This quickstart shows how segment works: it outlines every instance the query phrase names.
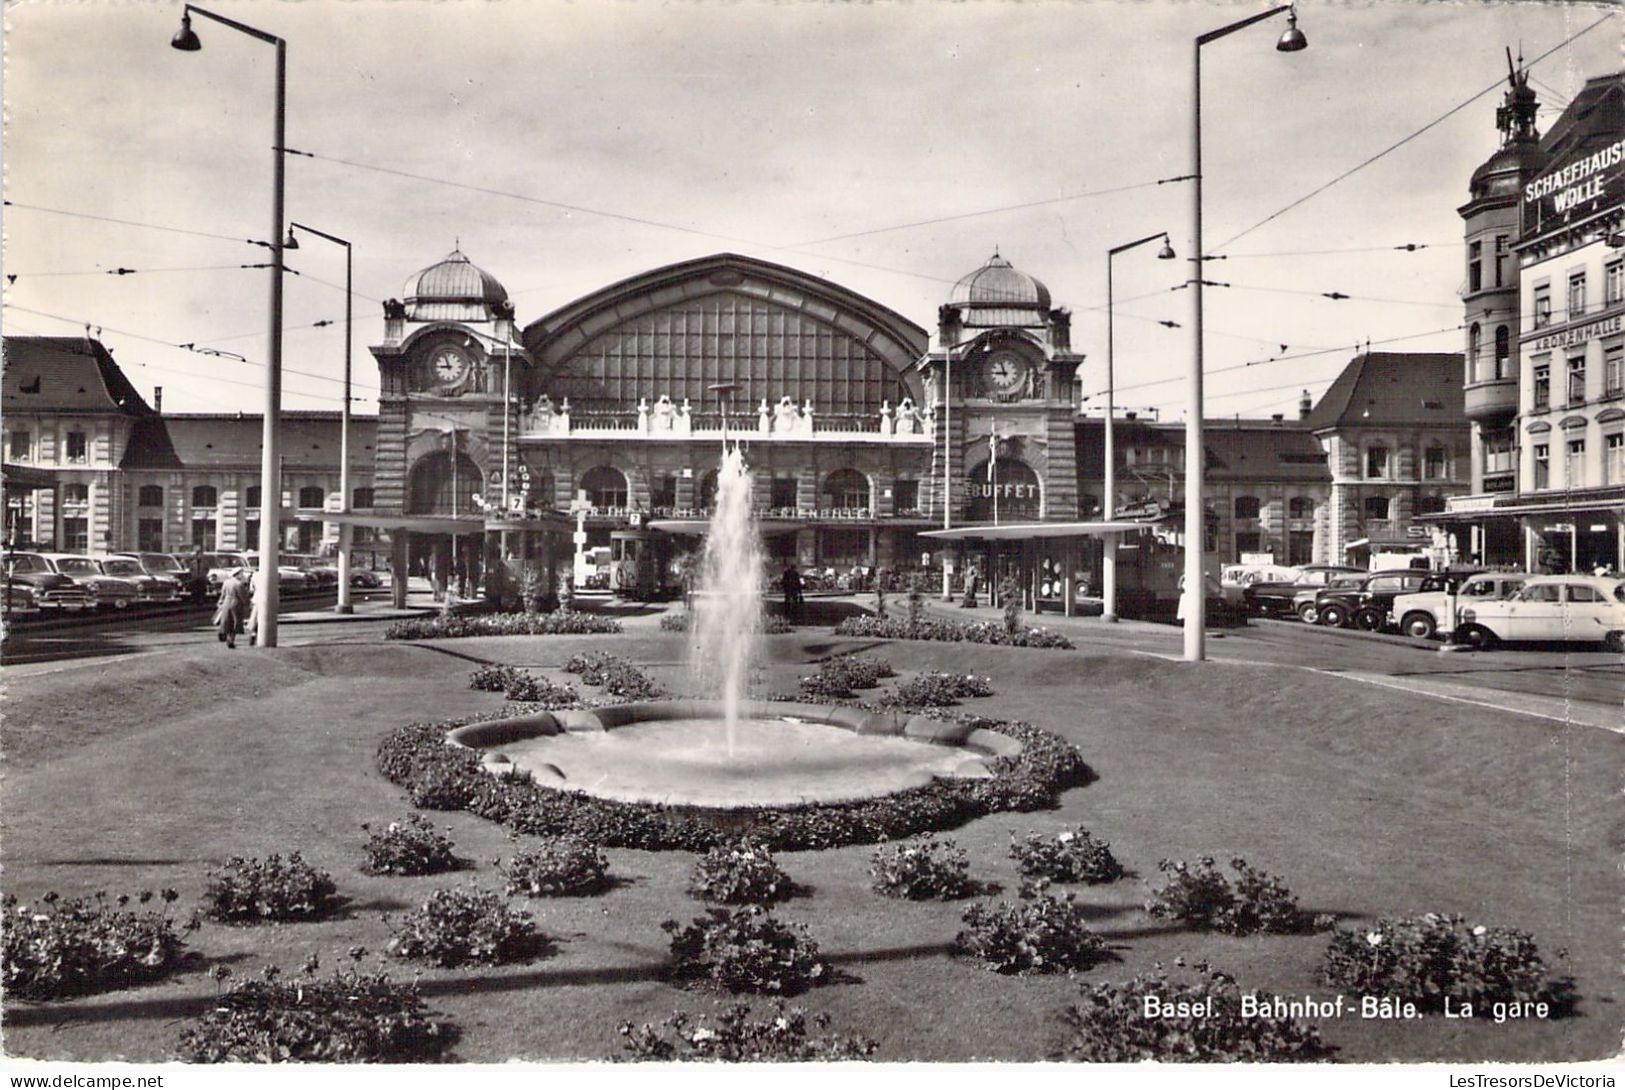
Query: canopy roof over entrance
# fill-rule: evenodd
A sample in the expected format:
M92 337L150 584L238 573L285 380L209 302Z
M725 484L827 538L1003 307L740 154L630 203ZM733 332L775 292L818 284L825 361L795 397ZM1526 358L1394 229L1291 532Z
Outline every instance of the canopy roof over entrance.
M979 525L923 532L918 536L943 540L1022 540L1043 538L1093 537L1151 531L1156 527L1147 521L1113 521L1021 523L994 525Z
M460 516L408 515L378 514L355 512L302 512L297 515L298 521L331 523L337 525L361 526L388 531L402 530L430 534L471 534L484 532L487 524L483 515ZM536 529L551 528L546 524L537 522Z
M674 518L650 520L647 524L648 528L682 536L703 536L709 532L710 520L702 518ZM758 532L764 536L769 536L796 531L808 527L807 522L783 519L763 519L756 523Z

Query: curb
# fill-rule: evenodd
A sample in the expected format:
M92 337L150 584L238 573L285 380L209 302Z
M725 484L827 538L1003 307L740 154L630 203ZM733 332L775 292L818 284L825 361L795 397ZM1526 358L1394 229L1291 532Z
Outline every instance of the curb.
M1282 627L1296 631L1308 632L1330 639L1347 639L1381 643L1390 646L1407 644L1418 649L1436 651L1445 646L1443 641L1410 637L1400 633L1373 632L1352 628L1331 627L1318 624L1308 625L1301 621L1273 618L1251 617L1249 623L1268 628Z

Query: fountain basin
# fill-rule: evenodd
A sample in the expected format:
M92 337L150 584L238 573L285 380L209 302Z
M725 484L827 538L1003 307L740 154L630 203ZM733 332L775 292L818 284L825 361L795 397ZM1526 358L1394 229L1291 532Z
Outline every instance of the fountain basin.
M987 778L993 774L983 758L1019 755L1022 745L1009 735L910 714L787 702L744 702L730 752L721 702L674 700L537 714L471 724L450 731L448 741L482 752L485 768L495 773L528 770L539 784L623 802L654 803L685 808L724 809L839 803L879 797L940 780Z

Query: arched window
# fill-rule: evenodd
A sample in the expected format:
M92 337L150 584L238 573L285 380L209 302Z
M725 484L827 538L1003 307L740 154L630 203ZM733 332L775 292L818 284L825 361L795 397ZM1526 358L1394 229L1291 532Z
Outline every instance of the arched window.
M1313 519L1315 510L1315 502L1312 497L1304 496L1295 496L1289 500L1289 518L1296 519Z
M1363 508L1365 518L1372 520L1384 521L1389 518L1390 501L1387 497L1379 496L1369 496L1364 499Z
M261 504L261 485L251 485L246 488L245 506L251 508L258 508Z
M303 508L322 508L325 504L325 491L318 486L305 486L300 489L298 495L298 507Z
M1469 376L1475 381L1483 376L1480 371L1481 335L1481 326L1475 322L1469 327L1467 368Z
M1510 353L1510 335L1508 326L1502 325L1497 328L1495 336L1495 351L1494 378L1499 379L1509 378Z
M867 477L856 469L846 468L835 471L825 478L821 493L827 507L852 510L867 510L870 506L870 485Z
M218 502L218 493L215 487L207 485L199 485L192 488L192 507L215 507Z
M424 457L413 466L409 478L406 514L469 515L476 511L471 497L482 488L482 471L466 454L459 452L454 466L449 452L438 451Z
M156 485L145 485L140 487L138 494L138 505L144 507L161 507L163 503L163 487Z
M581 478L579 488L587 493L589 502L595 507L602 509L625 508L629 502L629 488L626 476L619 470L606 466L597 466L587 471Z
M374 494L374 489L370 487L357 487L353 491L352 507L359 509L371 508L375 505Z
M1256 519L1260 516L1261 502L1257 496L1237 496L1234 501L1234 514L1237 519Z

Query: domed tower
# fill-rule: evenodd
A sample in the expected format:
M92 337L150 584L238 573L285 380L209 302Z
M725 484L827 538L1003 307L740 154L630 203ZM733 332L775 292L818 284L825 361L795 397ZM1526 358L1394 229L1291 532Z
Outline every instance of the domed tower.
M1470 200L1457 210L1464 220L1467 276L1462 289L1466 327L1465 412L1473 426L1472 471L1473 493L1512 491L1516 482L1511 425L1518 408L1519 277L1517 259L1511 248L1519 236L1520 195L1525 184L1538 173L1545 161L1536 127L1537 97L1529 85L1529 72L1514 65L1508 50L1509 86L1495 119L1501 134L1501 146L1470 177Z

